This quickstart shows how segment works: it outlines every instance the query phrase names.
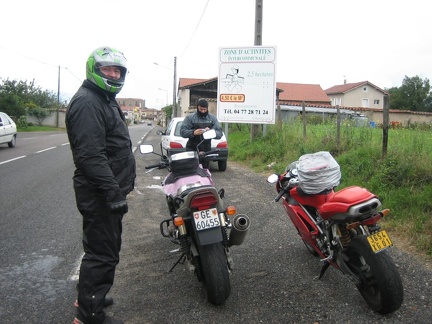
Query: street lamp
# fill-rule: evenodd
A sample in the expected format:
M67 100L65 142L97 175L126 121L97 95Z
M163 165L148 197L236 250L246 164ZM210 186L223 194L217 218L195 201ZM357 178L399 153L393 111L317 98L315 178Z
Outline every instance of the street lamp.
M153 62L153 64L166 68L172 71L173 71L174 75L173 80L173 116L171 117L177 117L177 113L176 98L176 78L177 80L176 71L176 57L174 57L174 69L172 69L166 66L158 64L157 62Z

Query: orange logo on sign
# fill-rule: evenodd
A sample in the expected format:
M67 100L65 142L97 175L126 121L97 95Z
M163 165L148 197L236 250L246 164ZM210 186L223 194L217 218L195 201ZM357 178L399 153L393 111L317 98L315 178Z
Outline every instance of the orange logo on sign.
M245 95L243 94L221 94L220 97L220 101L223 102L244 102L245 100Z

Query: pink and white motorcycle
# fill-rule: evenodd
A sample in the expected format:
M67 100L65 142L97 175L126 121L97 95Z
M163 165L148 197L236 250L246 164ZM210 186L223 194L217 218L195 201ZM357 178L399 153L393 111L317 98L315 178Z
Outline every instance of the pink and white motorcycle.
M250 225L250 221L247 215L237 214L234 206L224 207L222 199L224 195L224 189L217 190L211 177L210 170L202 168L200 161L212 155L217 154L217 150L208 152L198 152L190 151L174 154L167 159L160 154L154 152L152 144L142 144L139 148L142 154L154 153L162 157L158 164L146 166L146 169L167 169L169 172L162 182L170 216L159 224L162 236L167 237L180 247L173 252L178 252L179 258L170 270L174 269L177 264L186 262L189 268L205 286L207 293L207 298L210 303L218 305L225 303L231 292L230 275L233 266L231 251L232 245L242 245ZM214 130L209 130L203 134L203 140L216 137Z

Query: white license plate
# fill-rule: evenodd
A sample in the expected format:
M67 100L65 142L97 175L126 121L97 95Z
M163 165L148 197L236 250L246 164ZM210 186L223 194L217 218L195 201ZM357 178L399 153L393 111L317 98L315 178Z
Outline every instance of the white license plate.
M217 210L216 208L206 209L208 210L197 211L193 213L193 214L196 227L197 230L203 230L211 228L220 226L220 222Z

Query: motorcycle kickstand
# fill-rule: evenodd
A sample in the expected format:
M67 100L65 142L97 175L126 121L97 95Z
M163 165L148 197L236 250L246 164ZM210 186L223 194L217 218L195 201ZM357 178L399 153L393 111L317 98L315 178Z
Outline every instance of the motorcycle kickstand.
M317 280L320 280L323 276L326 271L329 267L330 266L330 262L326 261L324 261L323 265L320 272L319 276L316 277Z
M183 264L184 263L186 258L186 254L184 252L174 264L168 272L172 272L172 271L179 263Z

